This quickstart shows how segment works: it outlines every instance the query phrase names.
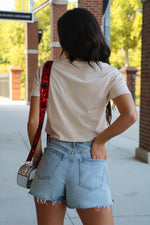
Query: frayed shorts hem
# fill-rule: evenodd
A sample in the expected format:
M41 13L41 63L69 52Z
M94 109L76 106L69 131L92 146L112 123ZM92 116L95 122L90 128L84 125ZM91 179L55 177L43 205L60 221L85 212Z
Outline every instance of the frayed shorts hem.
M30 191L29 194L36 198L42 203L44 203L48 201L54 203L58 203L56 202L61 203L63 203L61 202L66 203L66 200L61 199L57 200L48 199L39 197L38 195L34 194Z
M79 206L75 207L74 207L67 205L68 208L73 209L93 209L91 208L98 210L101 208L105 208L109 209L113 204L114 203L111 203L103 205L98 205L94 206L96 205L90 206L88 206L84 207L86 206L80 207L82 206L78 207Z
M106 208L108 209L114 204L112 203L105 205L92 206L86 207L75 207L67 205L67 204L66 200L61 199L57 200L47 199L42 198L34 194L30 191L29 194L36 198L37 198L37 202L40 204L46 204L47 202L51 202L53 206L54 205L56 204L54 203L61 203L59 204L64 203L66 203L67 208L72 209L90 209L95 208L93 209L98 210L102 208Z
M113 205L111 204L112 205L102 206L97 206L83 207L74 207L66 206L70 209L93 209L98 210L102 208L107 208L108 209Z

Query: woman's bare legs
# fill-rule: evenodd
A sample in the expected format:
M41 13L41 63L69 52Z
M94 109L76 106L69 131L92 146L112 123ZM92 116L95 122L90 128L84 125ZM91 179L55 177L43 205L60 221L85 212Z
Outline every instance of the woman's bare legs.
M57 202L54 204L51 203L53 202L47 201L45 202L47 203L40 203L40 201L37 201L37 198L34 198L36 208L37 218L38 225L63 225L66 209L66 205L63 201L62 203Z
M113 218L112 210L112 206L108 207L110 208L105 207L107 208L101 208L97 209L93 208L87 209L77 209L77 212L83 224L84 225L114 225Z

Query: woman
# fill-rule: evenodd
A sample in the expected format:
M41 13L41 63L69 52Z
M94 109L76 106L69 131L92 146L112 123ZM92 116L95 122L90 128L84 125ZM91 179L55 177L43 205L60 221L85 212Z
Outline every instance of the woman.
M106 164L107 152L105 145L107 141L123 132L135 122L137 118L137 114L135 106L129 91L123 78L117 69L109 65L110 50L101 31L99 24L93 15L87 10L80 8L76 8L65 13L58 21L58 33L62 50L66 58L62 58L54 61L51 72L48 103L47 110L47 119L46 132L48 136L47 146L42 157L42 149L40 141L33 158L33 163L38 166L37 172L33 181L30 193L34 196L37 214L38 225L63 225L66 207L75 208L84 225L113 225L112 206L112 201L110 192L109 177ZM31 145L32 144L39 120L39 109L40 81L42 72L43 64L42 64L35 77L32 93L30 111L28 125L28 133ZM111 113L110 100L113 100L121 115L110 126Z

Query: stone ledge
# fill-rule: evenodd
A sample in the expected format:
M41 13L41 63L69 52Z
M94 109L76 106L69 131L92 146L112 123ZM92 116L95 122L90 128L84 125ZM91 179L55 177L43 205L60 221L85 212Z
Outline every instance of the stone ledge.
M150 152L144 149L139 147L140 148L136 148L135 158L139 159L139 160L144 162L150 164Z
M8 71L22 71L23 69L19 66L13 66L13 65L9 67ZM15 73L15 75L16 75L16 74Z
M50 42L50 48L55 47L61 47L61 46L59 42Z
M51 3L52 4L65 5L69 4L68 3L68 0L52 0Z
M34 17L34 22L38 22L39 20L39 18L38 17Z
M23 52L26 54L39 54L39 50L33 49L27 49Z

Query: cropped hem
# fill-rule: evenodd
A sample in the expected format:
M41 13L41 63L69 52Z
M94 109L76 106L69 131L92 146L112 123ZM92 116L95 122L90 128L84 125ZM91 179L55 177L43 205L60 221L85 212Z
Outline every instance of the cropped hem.
M67 142L85 142L92 141L96 136L97 135L87 138L83 139L77 138L69 139L61 137L55 136L52 135L45 130L45 132L53 138L55 138L60 141Z

